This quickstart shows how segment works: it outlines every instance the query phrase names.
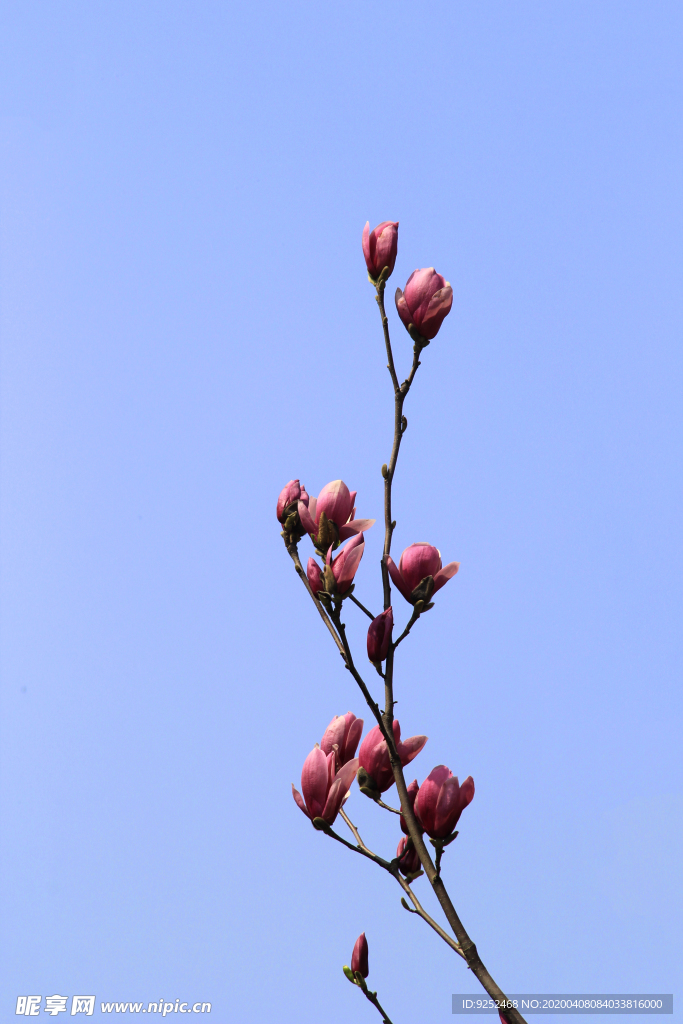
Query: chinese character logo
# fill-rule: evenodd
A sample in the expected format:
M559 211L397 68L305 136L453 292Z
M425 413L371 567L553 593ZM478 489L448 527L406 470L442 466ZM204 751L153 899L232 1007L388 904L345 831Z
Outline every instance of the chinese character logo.
M44 1012L53 1016L55 1016L61 1012L65 1012L67 1007L67 1001L68 997L64 997L56 995L46 997Z
M94 1011L95 1001L96 996L75 996L72 997L71 1015L74 1015L78 1013L83 1013L87 1015L92 1015Z

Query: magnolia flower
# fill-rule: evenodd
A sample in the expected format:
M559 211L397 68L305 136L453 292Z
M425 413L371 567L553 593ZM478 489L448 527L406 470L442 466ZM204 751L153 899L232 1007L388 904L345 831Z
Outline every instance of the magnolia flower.
M380 223L371 233L368 221L365 226L362 237L362 247L369 276L374 281L378 278L383 270L388 270L385 279L393 272L397 254L398 222L387 222Z
M394 584L408 602L415 604L417 600L429 601L431 596L444 586L458 571L460 563L452 562L442 568L440 550L429 544L420 542L411 545L403 551L397 568L390 555L385 556L386 564Z
M354 536L371 527L376 520L361 519L354 520L355 510L354 503L357 492L350 492L344 481L336 480L324 486L318 497L307 497L308 501L299 500L298 511L303 528L310 534L315 545L320 552L326 552L331 545L335 549L340 542Z
M474 794L474 782L470 775L460 787L458 780L446 766L440 765L434 769L420 787L415 801L414 810L425 832L433 839L442 839L452 834L463 810L472 801Z
M389 789L394 783L394 779L387 745L377 724L366 736L361 745L358 756L359 768L359 783L369 794L379 794ZM427 741L427 737L422 735L413 736L402 742L400 738L400 726L398 720L393 721L393 738L403 767L413 760L422 749Z
M292 542L297 543L305 535L306 530L302 527L298 511L299 504L306 508L309 501L309 497L299 480L295 479L288 482L281 492L278 498L276 511L277 517L283 527L283 532L288 544Z
M280 493L277 503L277 518L281 523L283 520L283 514L288 507L293 503L297 503L302 496L302 490L299 479L295 479L288 482ZM305 504L307 504L308 496L306 496Z
M411 326L420 337L429 341L436 336L445 317L451 310L453 295L451 285L432 268L416 269L408 280L404 293L398 288L395 295L396 308L402 321L413 337Z
M292 784L293 799L309 819L321 818L329 825L333 824L340 809L347 797L358 768L358 759L351 759L336 772L334 750L326 755L317 744L304 761L301 778L303 797Z
M368 659L375 664L379 664L387 658L393 626L393 612L391 606L388 609L374 619L368 628L367 643Z
M328 726L322 738L320 746L325 755L335 752L335 764L337 771L354 757L362 733L363 721L350 712L345 715L334 717Z
M351 962L351 969L354 973L359 972L363 978L367 978L369 973L368 958L368 945L365 933L361 933L354 946Z

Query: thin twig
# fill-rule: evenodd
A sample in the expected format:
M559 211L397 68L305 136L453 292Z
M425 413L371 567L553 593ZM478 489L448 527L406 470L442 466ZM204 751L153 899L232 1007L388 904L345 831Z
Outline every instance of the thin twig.
M354 825L342 807L339 813L353 834L359 847L369 853L375 856L361 838L358 828Z
M377 799L375 802L380 806L385 809L399 815L403 814L401 810L390 806L380 799Z
M422 907L411 887L407 880L398 875L397 878L401 886L408 895L414 906L414 910L407 909L421 917L450 947L464 959L466 959L459 945Z
M354 852L358 853L377 864L391 874L394 873L390 863L368 849L364 844L355 846L346 840L332 829L328 824L325 828L321 826L319 830L323 832L343 845Z
M351 601L359 607L373 622L375 617L353 594L349 595Z
M298 552L297 543L287 545L287 550L294 563L296 571L314 603L326 627L330 633L340 653L346 662L346 657L343 646L326 612L323 608L313 591L301 563Z
M359 982L358 980L356 983L366 997L376 1008L383 1018L383 1024L392 1024L392 1023L386 1012L382 1007L377 998L377 993L369 990L364 980L361 975Z
M407 637L416 621L418 620L422 612L413 610L413 612L409 621L403 632L393 644L394 651L406 636Z

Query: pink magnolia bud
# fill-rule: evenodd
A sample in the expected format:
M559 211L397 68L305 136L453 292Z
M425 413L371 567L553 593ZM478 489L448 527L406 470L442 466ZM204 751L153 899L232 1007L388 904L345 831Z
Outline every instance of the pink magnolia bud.
M407 788L409 803L411 809L414 810L415 801L419 788L417 780L413 780ZM400 818L400 826L405 835L409 835L409 830L402 812ZM418 820L418 826L420 823L418 818Z
M436 336L445 317L451 310L453 295L451 285L431 267L414 271L409 278L404 292L397 288L395 300L397 311L407 330L412 325L419 335L426 340L431 340Z
M289 481L281 491L277 502L277 519L282 522L284 512L287 507L301 498L301 488L299 479Z
M304 814L311 819L322 818L327 824L332 825L342 805L346 799L358 768L358 759L350 760L337 771L335 765L335 752L325 754L317 744L305 760L301 777L302 796L292 784L293 798Z
M322 571L316 562L312 557L309 557L307 567L306 574L313 593L317 594L323 587Z
M355 942L351 960L351 969L354 973L359 972L363 978L367 978L369 973L368 958L368 945L365 933L362 933Z
M371 233L367 222L363 231L362 242L363 251L369 276L375 281L384 269L388 270L385 279L393 272L397 254L398 229L399 223L386 221L379 224Z
M414 808L422 826L427 834L434 839L444 838L452 834L463 810L471 801L474 795L474 782L470 775L460 787L458 780L446 766L440 765L433 770L419 789Z
M378 724L367 734L360 747L358 758L359 766L365 771L364 780L368 777L371 784L369 788L381 793L387 791L394 783L394 779L387 746ZM427 737L422 735L414 736L402 742L400 738L400 726L398 720L393 721L393 735L402 766L405 766L413 760L422 749L427 741Z
M379 664L387 658L393 626L393 612L391 606L388 609L374 619L368 628L367 641L368 659L375 664Z
M343 716L335 716L327 727L320 744L322 751L327 755L334 751L336 760L335 764L337 771L355 756L356 750L362 733L363 721L350 712Z
M408 877L413 876L421 872L421 863L418 855L409 837L404 835L399 842L396 855L399 862L399 869L404 876Z
M460 563L452 562L442 568L441 554L437 548L424 542L419 542L411 545L402 552L398 568L389 555L385 556L387 568L396 587L409 603L414 604L421 598L426 601L446 584L458 571ZM433 588L427 578L433 578Z
M331 567L338 593L343 595L349 591L364 551L364 534L360 533L352 538L340 551L336 558L331 561L331 546L325 562Z
M326 551L331 544L335 549L341 541L359 534L372 526L376 520L354 519L355 511L354 503L357 492L350 492L346 484L340 479L325 485L318 497L307 497L306 503L299 501L298 510L302 526L311 536L315 545L322 551Z

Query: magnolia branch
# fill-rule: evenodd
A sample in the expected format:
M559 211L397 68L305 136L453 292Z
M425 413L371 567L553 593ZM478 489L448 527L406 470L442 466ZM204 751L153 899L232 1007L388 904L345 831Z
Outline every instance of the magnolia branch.
M494 999L504 999L505 995L487 970L454 907L441 877L428 851L409 799L401 762L393 739L393 672L395 647L404 638L405 632L395 644L389 645L385 670L385 710L383 716L384 728L382 732L386 740L392 769L405 821L414 846L429 882L458 941L459 951L487 993ZM377 296L395 398L394 437L390 462L383 472L385 483L385 540L382 564L385 611L391 604L391 591L387 560L396 523L392 519L392 486L402 437L407 425L403 412L403 405L420 363L419 358L421 350L419 335L410 332L415 343L412 368L406 381L399 387L395 369L387 319L384 304L384 282L379 278L377 285ZM526 1024L521 1014L514 1010L509 1012L509 1019L517 1024ZM406 634L414 622L411 618Z
M355 518L355 495L339 480L326 485L317 498L309 497L297 479L290 482L279 495L277 511L289 555L323 622L378 724L362 743L358 761L353 758L360 736L354 714L334 719L322 740L307 757L302 778L303 798L293 786L294 799L316 827L342 845L377 864L397 879L412 906L402 898L402 906L421 917L467 964L490 997L500 1002L507 999L484 965L454 907L440 874L443 850L455 837L456 821L475 793L471 777L461 785L447 766L438 766L410 797L403 770L427 740L419 735L401 742L399 725L394 720L394 654L422 613L432 607L430 599L459 569L454 561L443 567L438 549L428 544L414 544L405 550L397 567L390 556L396 521L392 519L392 490L402 438L408 426L403 407L418 370L422 351L436 335L452 304L452 287L432 268L414 271L404 289L396 292L397 311L413 342L413 362L408 376L400 385L395 365L384 301L385 286L396 261L398 223L383 222L371 235L367 224L363 234L363 250L371 282L375 285L394 397L394 435L389 463L383 466L385 535L381 562L384 612L376 618L353 594L353 578L363 552L363 531L375 522ZM409 837L400 842L395 859L388 862L369 849L341 806L357 773L361 791L391 812L402 814L402 827ZM372 621L368 633L368 657L385 683L383 712L356 667L341 615L346 596ZM408 884L420 874L420 864L440 904L455 939L429 916ZM367 943L363 932L357 941L351 967L343 970L390 1023L374 994L367 989ZM391 581L412 606L411 618L398 639L392 642L393 618ZM318 553L326 560L322 570L311 557L305 573L297 551L297 540L308 532ZM384 803L379 797L391 784L391 776L397 788L400 812ZM355 839L356 846L336 833L331 826L340 813ZM437 806L449 786L449 810L437 825ZM526 1024L517 1009L506 1010L507 1024ZM436 864L425 843L425 832L436 850ZM335 558L330 557L342 539L349 541Z

